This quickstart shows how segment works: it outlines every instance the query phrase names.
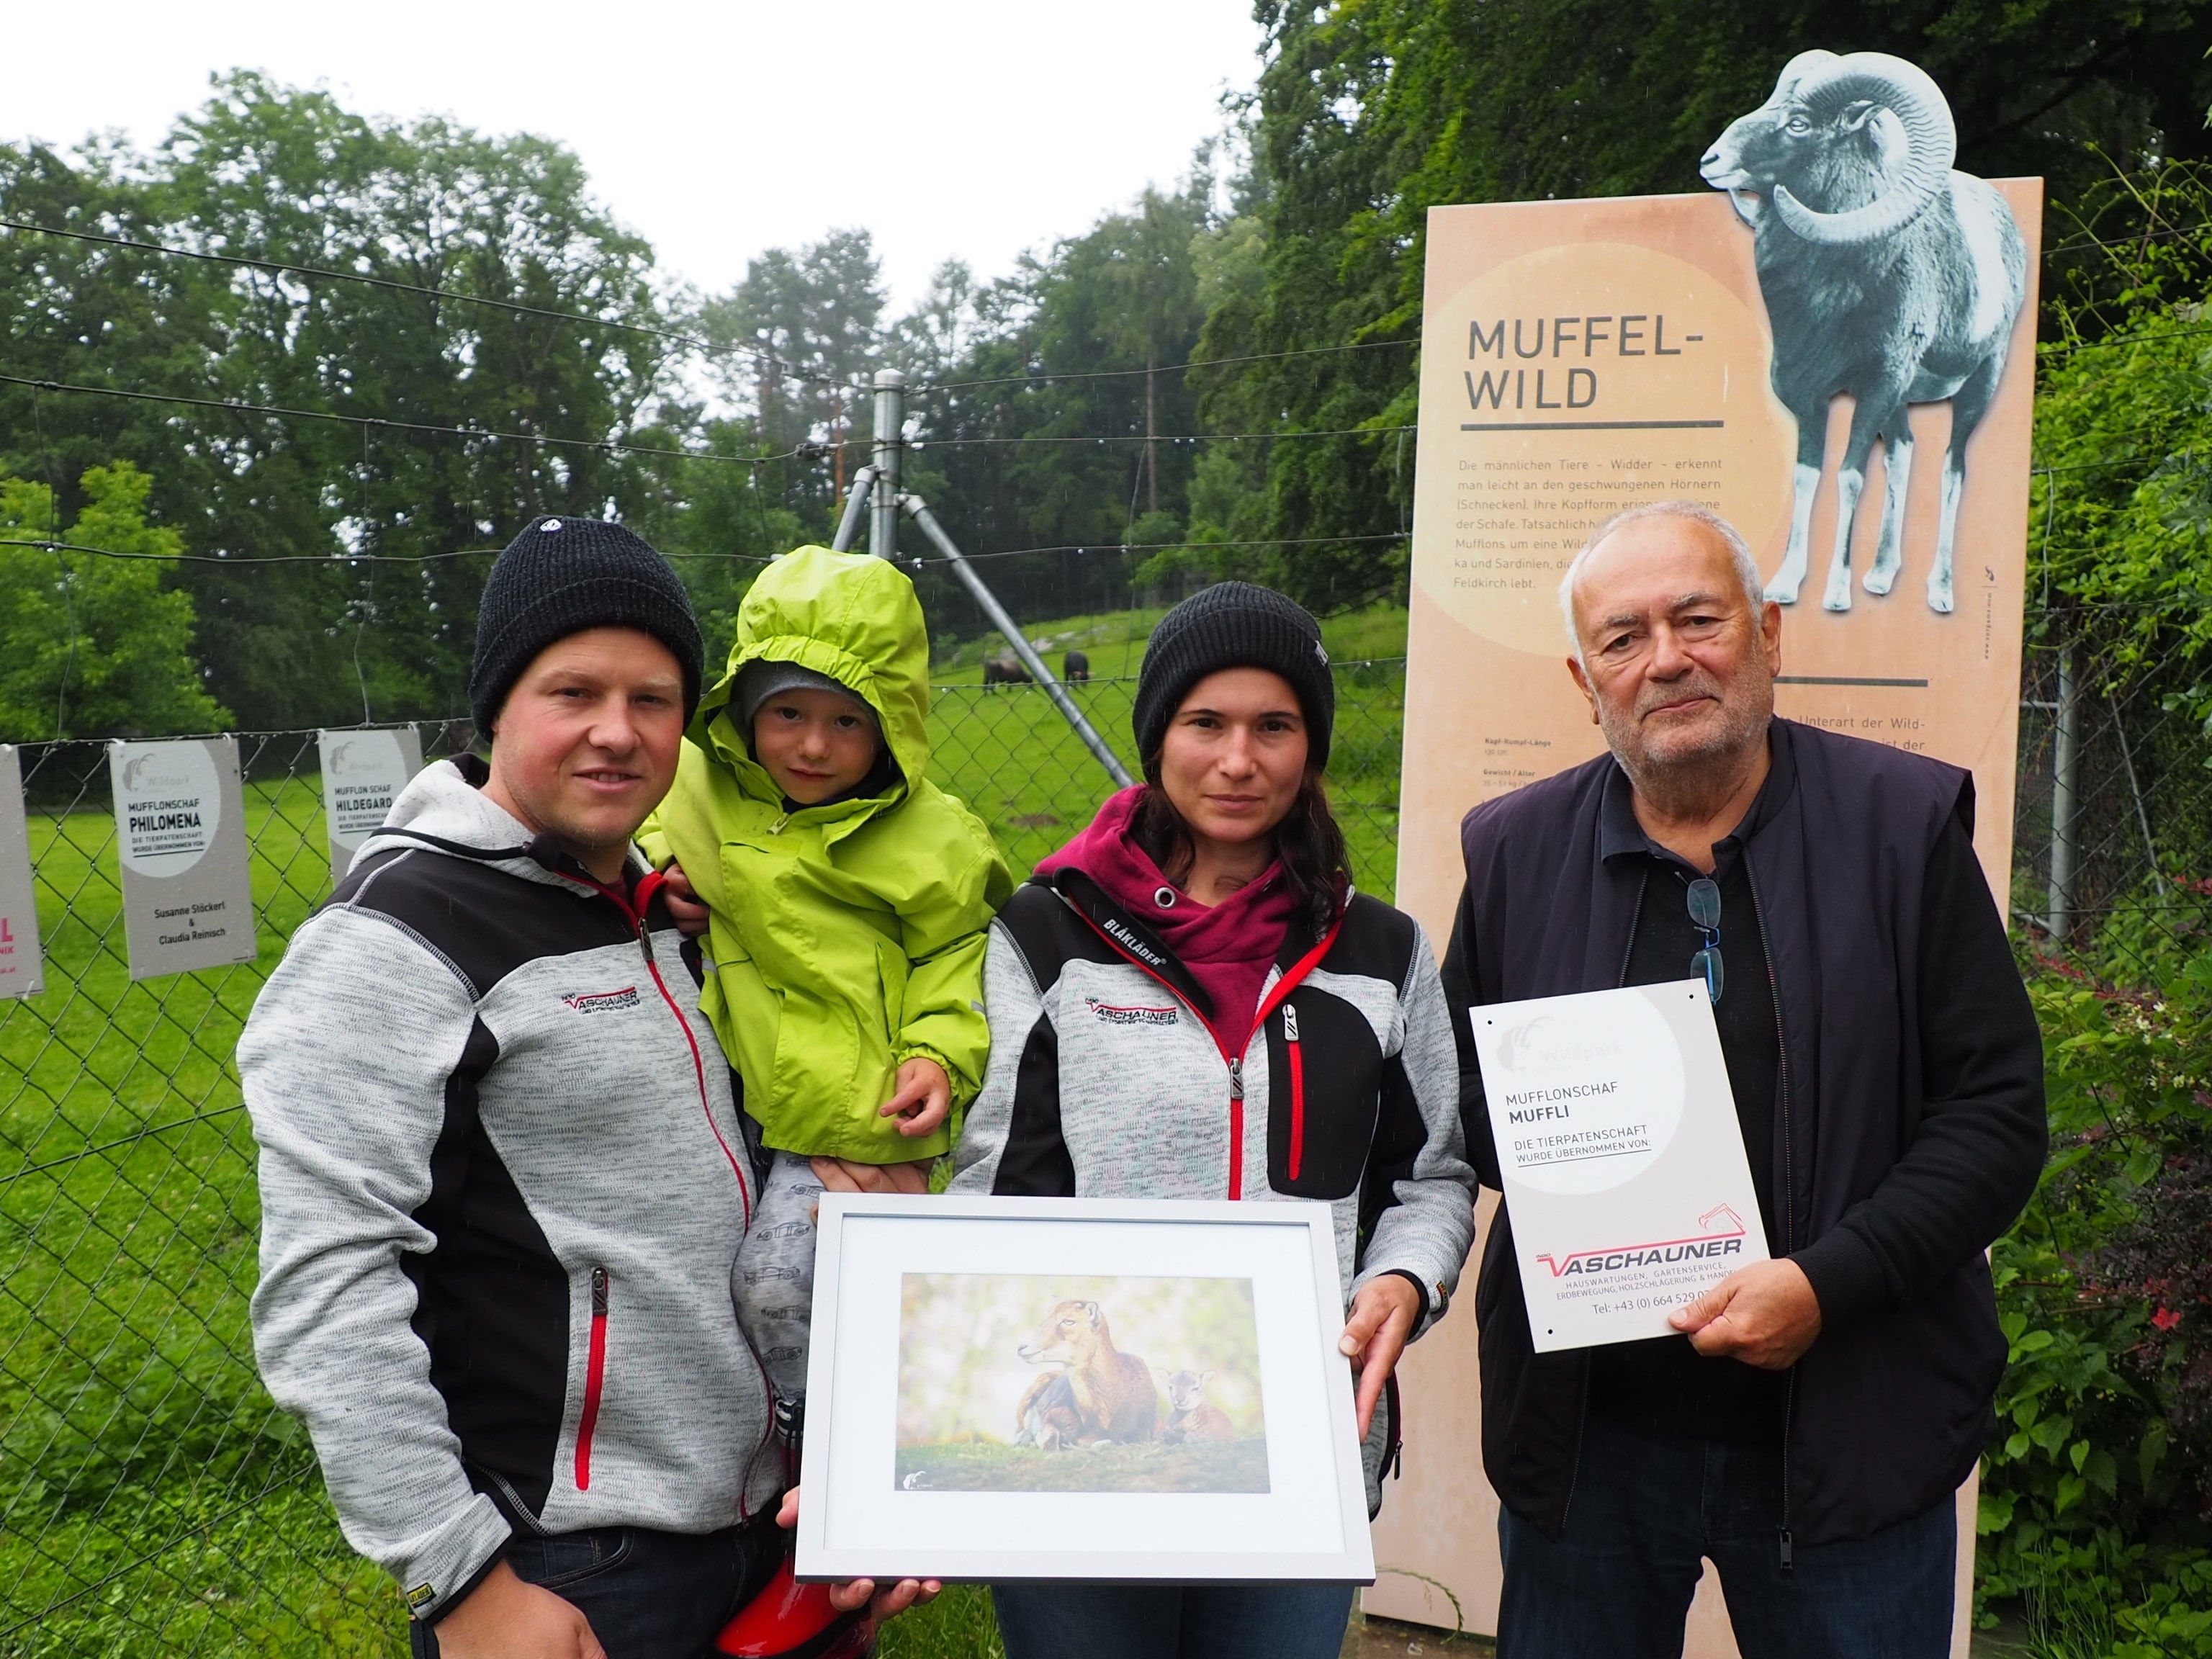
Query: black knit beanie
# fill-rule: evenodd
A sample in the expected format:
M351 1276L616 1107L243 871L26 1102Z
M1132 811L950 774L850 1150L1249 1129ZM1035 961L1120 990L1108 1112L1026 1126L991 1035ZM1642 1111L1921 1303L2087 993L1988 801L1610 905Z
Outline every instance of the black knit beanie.
M471 716L480 739L487 740L509 690L540 651L570 635L601 627L629 627L653 635L676 656L684 677L684 720L688 724L701 696L703 641L687 592L672 565L641 538L619 524L597 520L546 516L532 521L500 553L482 593L469 692Z
M1171 609L1154 629L1142 661L1131 720L1139 753L1148 763L1161 746L1170 720L1192 687L1212 672L1245 665L1273 671L1289 683L1297 696L1308 727L1310 763L1316 769L1325 767L1330 746L1335 698L1334 684L1317 623L1305 609L1282 594L1248 583L1230 580L1205 589Z

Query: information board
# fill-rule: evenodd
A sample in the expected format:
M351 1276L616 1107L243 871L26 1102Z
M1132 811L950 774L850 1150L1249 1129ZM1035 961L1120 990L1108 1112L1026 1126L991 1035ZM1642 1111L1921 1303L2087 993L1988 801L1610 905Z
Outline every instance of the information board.
M131 978L136 980L253 960L258 954L239 754L234 739L227 738L112 743L109 753Z
M343 880L358 849L382 823L392 803L422 766L420 738L412 725L383 729L324 729L318 733L321 777L333 882Z
M0 999L28 997L44 990L41 950L18 751L14 745L0 744Z

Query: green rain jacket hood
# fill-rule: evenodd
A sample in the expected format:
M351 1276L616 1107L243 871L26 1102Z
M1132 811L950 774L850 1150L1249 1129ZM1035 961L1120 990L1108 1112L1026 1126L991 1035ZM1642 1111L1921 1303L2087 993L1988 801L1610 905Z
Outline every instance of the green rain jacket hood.
M805 546L769 565L744 599L726 673L703 697L688 732L675 783L641 840L656 862L678 861L710 910L708 976L702 1005L744 1083L744 1106L773 1149L884 1164L949 1151L950 1126L928 1137L904 1137L877 1110L892 1094L897 1066L919 1054L938 1060L951 1079L956 1109L979 1090L989 1040L981 1006L986 927L1011 890L1011 878L986 828L963 805L927 781L928 650L923 616L910 580L887 561ZM751 754L733 702L738 671L755 659L793 662L847 686L874 710L897 774L879 793L787 811L781 790Z

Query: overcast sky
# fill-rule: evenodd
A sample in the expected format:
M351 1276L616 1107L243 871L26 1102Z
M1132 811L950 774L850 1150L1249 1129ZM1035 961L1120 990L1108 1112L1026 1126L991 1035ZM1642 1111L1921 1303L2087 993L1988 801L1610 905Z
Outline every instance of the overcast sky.
M1005 273L1020 251L1083 229L1102 211L1182 173L1194 146L1221 125L1220 94L1252 84L1258 35L1248 0L746 0L513 4L227 0L220 6L104 0L95 15L58 4L10 9L8 90L0 137L72 144L91 131L117 129L151 144L177 114L205 100L210 73L247 66L297 85L325 83L354 109L399 118L439 112L488 132L526 131L561 141L582 156L599 198L653 244L665 269L711 293L731 287L760 249L806 242L830 228L863 225L873 233L896 309L918 296L938 263L957 254L986 277Z

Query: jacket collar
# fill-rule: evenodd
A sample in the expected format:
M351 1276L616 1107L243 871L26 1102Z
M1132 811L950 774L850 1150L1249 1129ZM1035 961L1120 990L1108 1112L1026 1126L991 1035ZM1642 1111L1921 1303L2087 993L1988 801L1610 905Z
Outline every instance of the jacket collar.
M1777 817L1798 784L1792 723L1777 717L1769 722L1770 770L1742 821L1716 846L1717 865L1725 866ZM1616 760L1607 768L1602 781L1598 820L1598 849L1601 859L1608 862L1636 854L1674 863L1680 860L1646 836L1633 811L1633 785Z
M423 768L394 800L385 821L356 853L355 863L376 854L416 846L480 863L526 880L604 893L607 890L550 834L535 834L482 792L489 771L481 757L465 754ZM626 862L624 889L631 888L648 867L634 847Z
M1152 929L1115 902L1100 884L1079 868L1066 865L1032 878L1049 886L1115 948L1168 983L1204 1018L1211 1020L1215 1012L1212 1001L1198 981Z
M1154 930L1116 902L1096 879L1073 865L1062 865L1033 875L1030 881L1052 890L1119 951L1136 961L1187 999L1201 1017L1211 1021L1216 1011L1212 1000L1193 974ZM1276 958L1277 968L1286 975L1324 941L1314 930L1310 918L1301 912L1291 918ZM1353 896L1347 887L1343 902L1348 908Z

